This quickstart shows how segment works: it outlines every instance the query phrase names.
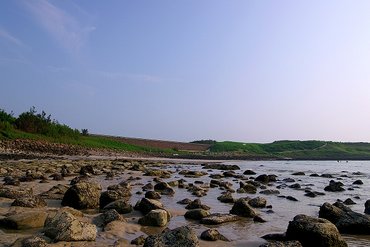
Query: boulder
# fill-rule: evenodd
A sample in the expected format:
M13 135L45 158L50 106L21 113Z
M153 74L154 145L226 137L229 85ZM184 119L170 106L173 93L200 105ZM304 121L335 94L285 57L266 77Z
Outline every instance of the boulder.
M231 241L228 239L223 235L219 233L217 229L209 229L202 232L200 237L202 240L211 241L215 241L219 240L226 241Z
M298 215L294 217L293 221L290 221L288 227L286 234L287 239L292 240L297 240L305 247L309 247L313 246L318 247L347 247L346 241L344 241L335 225L326 219L316 218L304 215Z
M243 174L246 175L254 175L257 173L251 170L246 170L246 172L245 170Z
M163 195L174 195L175 193L174 189L167 183L165 182L160 182L155 185L154 186L154 190L159 192Z
M0 186L0 197L10 198L11 199L15 199L23 197L28 197L33 196L33 192L32 188L26 188L14 187L10 187Z
M209 206L202 204L200 200L199 199L195 199L195 200L189 203L185 208L188 209L195 209L200 208L205 210L209 210L210 208Z
M164 209L164 208L163 204L159 201L152 199L144 198L137 202L134 208L134 209L139 211L143 213L144 215L148 213L152 210L157 209Z
M186 219L190 219L199 220L210 215L209 211L199 208L197 209L192 209L187 211L184 216Z
M145 197L151 199L160 199L161 197L161 196L158 192L154 191L148 191L145 193Z
M78 209L94 209L99 207L100 194L102 189L100 184L89 182L79 182L68 189L64 196L61 204L64 206L69 206Z
M253 207L256 208L262 208L266 207L267 202L265 198L261 197L257 197L255 198L254 198L248 201L248 204Z
M108 204L114 201L122 199L129 199L127 198L131 196L131 186L127 183L121 183L117 185L112 185L107 188L107 191L102 192L100 196L100 208L103 208Z
M59 212L52 218L48 218L45 223L44 233L48 237L54 240L55 242L60 241L95 241L97 232L97 229L95 225L80 221L74 216L68 212Z
M257 189L255 185L248 183L246 183L240 182L240 188L236 191L239 193L246 193L255 194L257 191Z
M370 234L370 217L353 211L348 207L341 203L337 202L333 204L328 203L324 203L320 208L319 217L327 219L335 225L341 233L356 234Z
M280 194L280 191L278 190L271 189L267 189L259 192L260 194L271 195L275 195Z
M365 203L365 211L364 209L365 214L370 214L370 200L367 200Z
M81 168L79 172L80 175L85 175L83 176L90 175L95 175L96 173L95 168L94 170L93 166L89 165L88 165L81 167Z
M163 209L154 209L156 210L152 210L147 214L143 217L139 219L138 223L142 225L149 226L159 226L161 227L166 225L170 220L170 213Z
M145 241L144 246L145 247L199 247L199 241L196 234L193 229L187 226L182 226L184 227L174 228L176 229L166 231L160 234L148 236Z
M209 216L202 218L200 222L201 224L212 225L217 225L228 222L232 222L240 220L241 219L237 216L232 214L227 214L213 213L215 214L210 214Z
M227 203L233 203L235 199L233 197L231 192L227 192L218 197L217 198L220 202Z
M114 209L110 209L101 214L102 215L97 216L96 221L97 222L99 226L104 226L108 224L113 221L125 221L125 219Z
M256 216L257 214L255 210L249 205L247 200L243 199L238 199L234 204L231 210L230 211L231 214L233 214L244 217L252 218Z
M44 199L38 196L33 196L31 197L23 197L15 199L11 206L27 207L32 208L43 207L47 206L47 204Z
M6 228L20 230L22 230L34 228L39 228L44 226L45 221L47 217L47 213L43 211L29 211L25 212L19 213L12 215L0 219L0 226Z
M331 180L329 183L329 185L324 188L325 191L336 192L340 192L345 190L343 187L342 189L343 183L334 181L335 180Z
M110 203L103 208L103 210L107 210L114 209L120 214L126 214L132 212L133 208L131 204L127 201L123 199L121 199Z

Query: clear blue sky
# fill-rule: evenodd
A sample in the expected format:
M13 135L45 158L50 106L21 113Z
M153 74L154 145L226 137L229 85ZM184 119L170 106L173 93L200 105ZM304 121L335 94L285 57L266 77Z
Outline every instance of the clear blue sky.
M197 139L231 140L251 142L267 142L284 139L313 139L343 141L370 141L370 5L370 1L311 1L259 1L213 0L159 1L92 1L2 0L0 4L0 107L8 111L13 110L16 115L34 106L39 110L44 110L63 123L79 129L88 128L90 132L136 137L190 141Z

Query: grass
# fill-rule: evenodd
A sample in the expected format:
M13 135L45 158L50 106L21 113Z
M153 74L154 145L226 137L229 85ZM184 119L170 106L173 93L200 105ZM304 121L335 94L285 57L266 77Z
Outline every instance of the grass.
M138 152L153 153L168 153L166 154L179 153L171 149L164 149L144 147L129 144L103 137L91 136L80 136L76 138L71 137L67 136L53 137L37 134L29 133L13 129L5 131L4 130L0 131L0 139L29 139L37 141L45 141L55 143L60 143L74 145L89 148L98 148L115 150L120 151Z

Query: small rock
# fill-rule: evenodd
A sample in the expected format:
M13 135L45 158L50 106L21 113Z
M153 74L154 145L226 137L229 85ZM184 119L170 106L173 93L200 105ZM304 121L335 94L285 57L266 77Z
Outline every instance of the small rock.
M187 211L184 216L186 219L190 219L199 220L210 215L209 211L204 210L204 209L199 208L197 209L192 209Z
M200 238L207 241L215 241L219 240L226 241L231 241L228 239L223 235L219 233L217 229L208 229L201 233L201 234Z
M170 215L166 210L162 209L154 209L156 210L152 210L147 214L143 217L139 219L138 223L142 225L151 226L165 226L170 220Z

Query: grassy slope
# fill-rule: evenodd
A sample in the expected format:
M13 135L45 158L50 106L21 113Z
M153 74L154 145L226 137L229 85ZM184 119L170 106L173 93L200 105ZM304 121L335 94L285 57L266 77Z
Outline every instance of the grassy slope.
M232 142L226 141L224 142L217 142L210 148L210 152L204 153L199 155L226 157L264 158L273 158L310 159L370 159L370 143L346 143L315 141L278 141L266 144ZM92 148L100 148L111 149L119 151L126 151L159 154L167 154L171 156L175 153L186 156L189 153L181 151L175 151L171 149L162 149L138 146L124 143L107 138L98 136L82 136L76 139L68 137L53 138L40 135L23 132L15 130L9 131L0 131L0 139L25 139L42 140L57 143L69 144ZM196 156L191 156L195 158Z
M213 146L211 147L211 151L216 153L231 152L236 155L240 155L264 157L289 158L296 159L370 159L370 143L341 143L335 142L313 141L277 141L269 144L256 144L233 142L218 142Z
M100 148L111 149L121 151L141 152L154 153L175 153L175 150L165 149L151 148L132 145L109 139L110 138L91 136L82 136L78 138L62 137L58 138L54 138L41 135L28 133L16 130L10 131L0 131L0 139L27 139L49 141L49 142L58 143L69 144L74 145L91 148Z

